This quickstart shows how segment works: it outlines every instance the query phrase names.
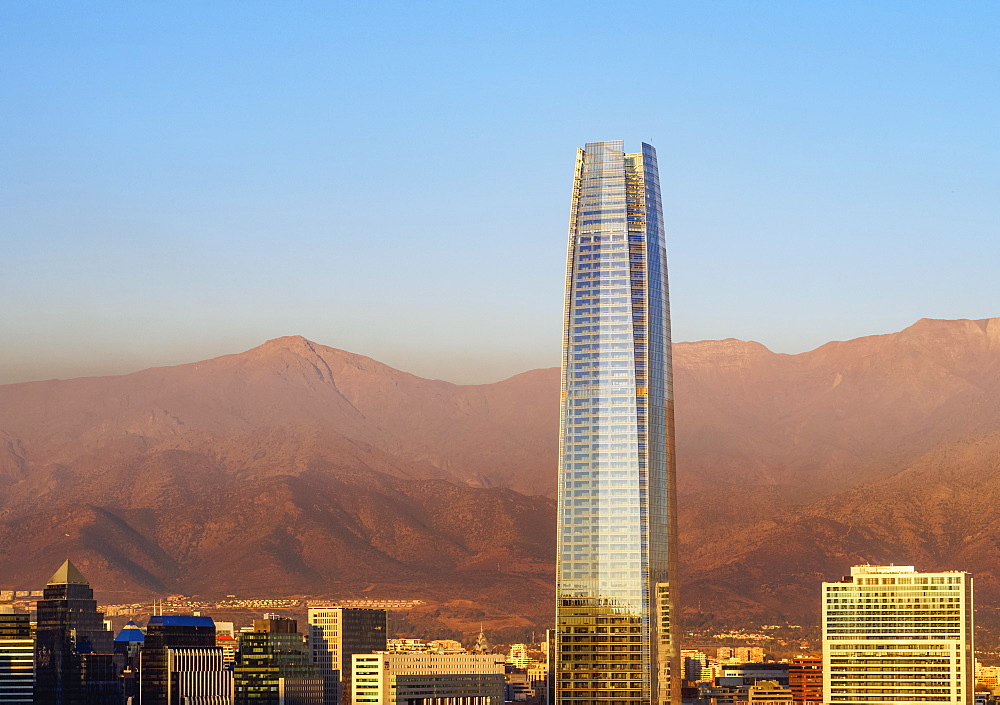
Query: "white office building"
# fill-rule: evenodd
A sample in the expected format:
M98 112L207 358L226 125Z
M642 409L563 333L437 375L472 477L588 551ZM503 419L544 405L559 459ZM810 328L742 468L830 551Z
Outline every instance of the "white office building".
M823 680L824 702L830 705L870 705L918 703L972 704L974 699L973 590L971 575L958 571L918 573L913 566L854 566L841 582L823 583Z
M412 653L387 653L353 656L353 701L355 705L366 704L392 705L418 702L424 705L504 705L505 661L503 655L489 654L416 652Z

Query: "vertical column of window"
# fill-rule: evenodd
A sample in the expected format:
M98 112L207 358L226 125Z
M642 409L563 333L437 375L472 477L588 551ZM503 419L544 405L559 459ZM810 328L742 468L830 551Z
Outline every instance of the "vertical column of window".
M583 157L578 206L576 210L576 246L568 325L571 337L566 386L566 418L573 422L566 425L566 459L572 452L573 468L565 461L566 478L561 488L567 498L568 513L573 513L572 524L573 572L567 571L575 578L588 581L592 589L600 571L601 481L607 454L601 433L603 404L601 389L605 380L606 346L614 341L607 333L604 311L609 286L614 284L612 240L608 233L614 229L612 208L618 199L614 193L615 155L603 147L594 149L589 145Z
M630 337L622 322L628 314L623 295L627 290L627 279L623 269L624 194L622 153L619 146L611 143L598 164L601 179L588 205L581 206L581 220L585 228L593 228L594 246L600 262L600 281L597 318L599 338L597 348L594 393L592 397L592 444L596 450L595 479L592 504L596 522L595 533L592 538L597 564L597 591L603 597L614 596L613 584L620 572L619 559L613 549L613 544L622 527L614 490L615 479L623 468L622 449L620 445L621 415L620 393L624 377L628 374L628 358L623 353Z
M649 387L647 396L648 422L647 452L648 462L648 498L649 575L651 599L662 605L659 622L652 626L652 637L656 642L658 667L667 681L659 687L664 696L672 689L671 682L678 678L676 657L676 621L671 613L676 590L671 581L677 568L676 506L674 469L671 349L665 242L660 191L655 149L643 143L641 165L643 185L646 280ZM659 599L658 590L669 596L665 601Z
M570 244L567 259L567 273L563 368L562 372L563 400L560 440L560 473L559 477L560 541L557 568L559 574L558 585L561 593L578 595L582 584L578 579L587 574L587 566L581 563L581 557L589 553L589 546L586 542L586 526L581 523L587 520L579 510L579 501L576 496L577 475L583 475L589 459L589 439L584 432L588 427L588 420L580 415L580 409L575 406L578 384L573 375L572 357L574 348L578 351L589 341L589 332L581 333L583 326L573 323L574 312L581 294L578 284L582 275L579 271L580 224L579 211L583 190L584 164L587 156L583 150L578 150L570 222Z
M650 537L648 531L648 508L649 496L648 471L649 403L650 383L648 319L649 307L647 280L645 189L642 154L627 156L626 171L626 187L628 207L628 228L633 339L633 355L635 370L636 437L634 441L637 458L633 481L635 485L634 522L642 528L635 550L638 556L637 583L645 588L641 597L642 633L640 645L644 663L652 663L651 653L655 642L655 587L651 584L649 565ZM646 688L651 686L651 674L647 672L644 676Z
M581 193L580 224L581 242L577 256L581 269L581 277L577 282L580 294L576 300L577 310L573 325L580 325L579 333L590 333L591 344L574 363L575 380L580 387L579 401L580 419L586 423L586 471L574 473L577 506L586 516L582 518L584 537L579 545L577 577L586 579L590 594L597 597L600 593L597 583L600 568L599 539L601 529L599 517L600 494L601 448L599 405L595 403L595 393L600 383L602 337L601 303L607 279L602 219L604 193L607 179L606 166L607 155L605 149L590 150L584 166L584 186ZM589 275L585 280L583 270Z

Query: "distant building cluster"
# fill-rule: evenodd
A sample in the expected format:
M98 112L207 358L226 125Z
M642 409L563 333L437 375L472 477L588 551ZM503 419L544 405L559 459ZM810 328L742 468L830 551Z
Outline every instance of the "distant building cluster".
M167 605L191 603L177 595L162 602L142 627L131 619L115 634L84 575L67 559L38 594L32 611L10 590L8 604L0 604L0 703L57 705L347 705L365 703L446 705L501 705L506 702L542 705L549 697L547 650L515 643L507 654L493 652L482 629L470 650L454 639L387 638L387 609L411 609L419 600L352 600L349 604L309 601L303 630L296 619L267 612L247 626L238 628L231 622L218 621L197 611L187 614L163 613ZM284 605L291 601L251 599L238 602L265 606Z
M153 613L142 627L131 620L113 634L86 578L67 560L37 597L33 614L0 603L0 703L55 705L497 705L549 705L557 702L553 682L556 633L550 631L540 645L516 643L499 650L491 646L482 628L469 649L454 639L388 638L386 609L310 601L305 624L269 611L244 627L199 614ZM841 581L822 583L822 652L775 660L760 646L728 646L680 650L680 702L686 705L885 705L907 703L1000 705L1000 666L984 666L976 661L973 640L973 583L967 572L919 572L912 566L854 566ZM407 601L385 600L380 603L399 605Z
M910 703L987 704L1000 703L1000 668L981 666L975 659L973 636L973 581L969 574L957 571L921 573L912 566L883 566L857 565L840 581L823 583L821 609L823 629L822 652L776 662L768 660L762 649L752 647L718 648L713 656L698 650L681 650L684 683L682 701L688 705L719 705L730 703L809 705L886 705Z

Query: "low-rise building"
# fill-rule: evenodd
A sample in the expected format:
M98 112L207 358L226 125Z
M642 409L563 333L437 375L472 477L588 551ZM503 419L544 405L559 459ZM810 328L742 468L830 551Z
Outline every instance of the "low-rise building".
M775 681L763 680L748 688L748 701L749 705L792 705L792 694L790 689L782 686Z
M410 653L382 653L374 654L356 654L353 658L352 691L354 704L403 705L413 702L444 703L451 705L502 705L504 701L504 656L491 654L414 652Z
M33 703L34 669L34 641L31 636L28 614L14 613L12 608L6 607L0 611L0 703L4 703L29 705Z

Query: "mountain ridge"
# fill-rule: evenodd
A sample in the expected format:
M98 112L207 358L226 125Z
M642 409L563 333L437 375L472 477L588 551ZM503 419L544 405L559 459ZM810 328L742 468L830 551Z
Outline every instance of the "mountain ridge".
M25 382L0 387L0 570L42 580L69 552L81 552L81 569L110 588L140 595L160 591L223 595L241 589L353 594L376 582L397 594L471 598L494 610L517 610L541 625L551 618L549 585L553 571L559 370L534 369L491 384L465 385L421 378L369 358L294 336L281 336L241 353L116 376ZM1000 585L989 562L1000 559L995 512L981 506L976 517L989 531L967 532L945 519L949 488L914 470L910 481L892 479L914 468L964 463L972 474L947 475L964 501L975 502L966 484L991 497L980 477L993 477L994 434L1000 432L1000 318L947 321L924 318L899 332L828 343L797 355L772 352L760 343L731 339L674 344L682 577L714 613L807 615L813 609L808 586L842 574L850 560L905 555L904 561L941 563L944 555L927 547L938 544L969 561L989 599L1000 598ZM880 497L896 521L914 512L896 546L871 497ZM866 523L849 530L841 504L866 516ZM954 508L967 525L974 516Z

